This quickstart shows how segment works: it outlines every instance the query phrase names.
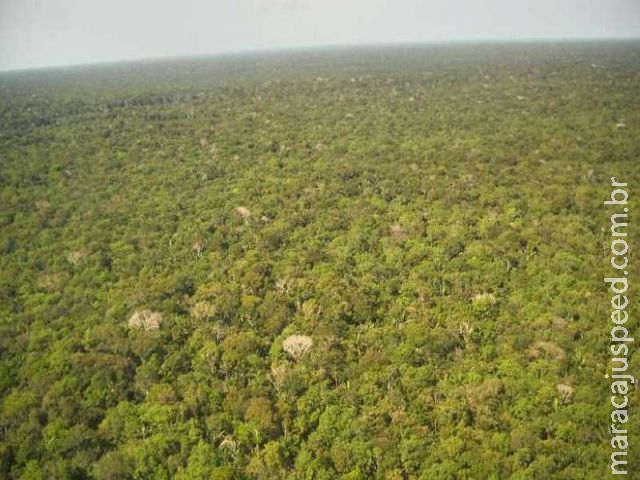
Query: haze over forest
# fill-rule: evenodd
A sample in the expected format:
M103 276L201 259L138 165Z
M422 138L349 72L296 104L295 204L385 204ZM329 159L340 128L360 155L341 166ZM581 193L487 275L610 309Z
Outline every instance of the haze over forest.
M233 2L193 0L179 1L125 0L97 1L57 0L51 1L5 0L0 3L0 70L4 70L158 57L228 53L257 50L323 46L454 41L597 38L634 38L640 35L640 2L633 0L611 0L606 2L594 0L452 0L398 0L238 0Z

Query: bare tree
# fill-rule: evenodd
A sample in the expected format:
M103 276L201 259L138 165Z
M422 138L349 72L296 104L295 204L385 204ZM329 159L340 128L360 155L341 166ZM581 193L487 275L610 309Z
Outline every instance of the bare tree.
M159 329L163 319L162 314L158 312L154 312L150 310L141 310L135 312L130 318L128 322L129 327L134 328L142 328L148 331L158 330Z
M283 348L293 359L297 361L303 355L308 351L309 351L313 344L312 338L305 335L295 334L286 338L283 342Z

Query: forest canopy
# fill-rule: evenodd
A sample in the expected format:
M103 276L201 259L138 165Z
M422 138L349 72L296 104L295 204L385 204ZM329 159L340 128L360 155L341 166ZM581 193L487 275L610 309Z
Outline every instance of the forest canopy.
M608 369L609 297L601 275L610 261L606 200L613 175L640 186L640 42L576 42L429 46L327 50L115 64L0 74L0 477L20 479L557 479L600 478L609 472L609 385L603 378ZM640 415L631 415L629 443L640 446ZM640 242L635 226L626 238L632 251ZM630 356L629 371L640 372L640 356ZM639 204L631 194L629 208L633 219ZM630 411L638 409L638 395L630 395ZM640 469L637 458L629 458L628 470Z

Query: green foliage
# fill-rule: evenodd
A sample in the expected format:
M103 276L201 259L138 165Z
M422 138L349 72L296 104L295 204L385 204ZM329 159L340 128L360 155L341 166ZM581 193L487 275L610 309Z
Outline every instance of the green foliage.
M599 478L607 472L608 390L600 375L606 360L606 297L602 290L604 199L610 176L621 174L629 185L640 185L637 96L640 47L636 41L571 44L470 45L294 53L0 74L0 475L3 479L460 479ZM299 356L288 354L282 342L297 333L313 340ZM128 324L135 311L160 313L160 325ZM638 229L630 229L629 245L639 245ZM640 432L639 416L633 416L628 431Z

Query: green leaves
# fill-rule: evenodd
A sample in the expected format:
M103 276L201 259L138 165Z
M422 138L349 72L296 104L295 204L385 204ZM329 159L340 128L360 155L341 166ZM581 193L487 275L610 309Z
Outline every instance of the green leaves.
M0 403L0 478L192 479L581 478L606 466L600 428L607 391L595 382L603 358L599 282L602 252L597 186L622 167L638 183L636 43L575 45L464 46L309 53L228 59L202 59L0 76ZM312 339L312 347L285 350L282 342L296 333ZM161 314L162 321L147 323L133 314L146 311Z

